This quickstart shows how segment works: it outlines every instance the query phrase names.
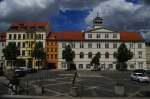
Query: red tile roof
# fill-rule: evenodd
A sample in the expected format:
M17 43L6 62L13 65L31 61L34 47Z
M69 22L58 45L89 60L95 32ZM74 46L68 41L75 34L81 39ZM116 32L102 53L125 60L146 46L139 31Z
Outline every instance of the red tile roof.
M120 40L123 41L144 41L143 37L138 33L136 32L120 32Z
M0 32L0 40L1 42L5 42L6 40L6 32Z
M48 26L48 22L35 22L27 21L25 22L16 22L11 25L9 29L9 30L13 30L26 29L35 29L38 30L36 29L42 30L40 29L45 29L46 26Z
M50 32L48 39L62 40L84 40L84 33L82 32L52 32L51 34Z

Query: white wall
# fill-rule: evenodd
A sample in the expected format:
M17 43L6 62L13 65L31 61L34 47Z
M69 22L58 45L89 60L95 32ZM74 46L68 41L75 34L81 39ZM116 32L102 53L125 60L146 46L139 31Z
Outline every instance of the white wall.
M74 50L76 55L74 61L78 69L79 64L83 64L83 69L86 69L86 64L90 64L91 59L89 59L87 54L89 53L87 52L92 52L94 54L98 53L96 52L101 52L100 64L101 64L105 65L105 69L108 69L110 63L111 65L112 63L113 67L112 69L115 69L116 60L113 56L113 53L116 52L117 52L117 48L113 48L113 44L116 43L117 43L117 47L119 47L121 43L122 42L112 41L111 42L106 40L104 41L80 41L82 42L78 41L74 41L74 42L76 46L72 49ZM140 43L142 44L142 48L139 49L138 46L138 44L141 42L126 42L127 47L130 48L129 44L133 43L133 47L134 46L131 50L134 54L135 53L134 57L128 62L128 69L138 69L139 67L139 62L142 62L143 66L142 68L144 69L148 68L146 66L146 61L145 48L145 44L144 42ZM62 59L62 53L63 49L62 47L62 43L70 44L72 42L61 41L57 44L59 44L59 49L58 53L59 57L58 62L58 68L60 69L64 69L66 68L62 68L62 62L66 62ZM80 52L84 52L84 58L82 59L81 60L79 56ZM105 52L109 52L110 55L108 59L105 58ZM142 58L139 58L138 51L142 51ZM93 47L92 48L88 48L88 43L92 43L93 45ZM105 43L109 43L109 47L107 50L105 47ZM80 44L81 42L84 43L84 48L80 48ZM97 48L97 43L101 43L101 48ZM134 68L130 68L130 65L134 65ZM94 55L93 56L94 58Z

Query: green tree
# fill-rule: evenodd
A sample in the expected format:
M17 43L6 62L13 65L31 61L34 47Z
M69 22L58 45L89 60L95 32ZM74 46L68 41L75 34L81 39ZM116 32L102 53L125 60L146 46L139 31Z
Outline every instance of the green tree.
M119 47L117 53L116 54L117 62L116 69L120 71L124 71L127 70L127 63L126 62L131 59L133 58L133 53L129 50L125 44L126 43L122 43Z
M100 59L99 61L100 57L100 52L97 52L96 54L92 59L90 63L93 67L94 65L94 70L98 70L99 68L98 67L100 64Z
M15 43L9 43L3 50L4 55L5 59L5 60L10 61L11 61L11 69L13 67L15 63L12 61L16 61L17 57L18 55L19 57L20 52Z
M43 60L44 62L46 55L43 47L43 43L41 42L37 42L35 45L34 49L32 53L32 57L36 58L34 59L37 60L37 63L39 69L39 65L44 65L43 62L44 64Z
M66 45L68 46L65 46L65 48L62 52L62 58L65 59L65 60L67 64L67 69L76 69L76 68L73 61L75 57L75 53L72 49L70 45Z

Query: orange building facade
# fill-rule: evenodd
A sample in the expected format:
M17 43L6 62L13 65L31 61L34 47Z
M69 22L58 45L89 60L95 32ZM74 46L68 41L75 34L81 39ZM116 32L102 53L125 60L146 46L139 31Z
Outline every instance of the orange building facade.
M57 68L58 64L58 43L56 39L55 41L55 35L53 33L49 33L48 38L47 36L46 47L47 52L46 50L47 62L47 67L50 69L57 69L58 67Z

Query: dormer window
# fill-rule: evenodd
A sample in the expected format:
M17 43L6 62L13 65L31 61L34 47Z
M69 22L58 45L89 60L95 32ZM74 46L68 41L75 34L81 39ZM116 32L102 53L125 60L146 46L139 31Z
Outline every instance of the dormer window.
M117 34L113 34L113 38L117 38Z
M105 34L105 38L109 38L109 34Z
M88 38L92 38L92 34L88 34Z
M97 34L97 38L100 38L101 35L99 34Z

